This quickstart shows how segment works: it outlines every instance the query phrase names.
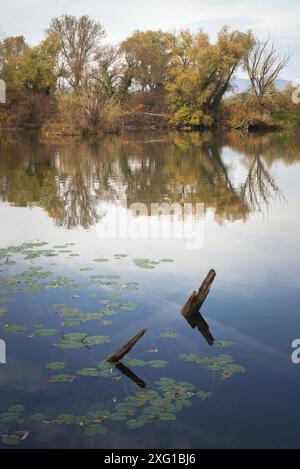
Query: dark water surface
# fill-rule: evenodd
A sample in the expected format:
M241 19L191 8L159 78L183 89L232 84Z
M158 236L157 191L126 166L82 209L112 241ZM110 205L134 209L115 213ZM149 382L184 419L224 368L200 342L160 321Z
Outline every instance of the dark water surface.
M241 136L237 133L224 135L200 134L129 134L84 141L74 139L48 140L29 134L1 133L0 138L0 337L6 344L6 364L0 364L0 447L41 448L152 448L299 447L299 425L300 365L291 363L292 341L300 337L299 299L300 141L296 136L283 134ZM150 214L138 217L123 207L120 223L146 223L156 218L150 212L151 203L204 203L204 214L191 217L201 238L201 248L188 249L187 239L143 239L123 233L122 239L103 238L103 227L111 228L118 201L126 195L128 208L132 203L144 203ZM197 329L192 329L179 311L193 289L197 289L210 268L215 268L217 276L202 310L216 342L211 347ZM126 368L118 369L106 363L106 358L144 327L148 332L122 362ZM175 214L165 221L165 227L187 226L189 221Z

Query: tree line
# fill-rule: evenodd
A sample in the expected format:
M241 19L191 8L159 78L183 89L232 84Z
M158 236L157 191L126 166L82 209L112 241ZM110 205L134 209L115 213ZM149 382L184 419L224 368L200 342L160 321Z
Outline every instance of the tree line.
M265 125L276 125L280 112L296 115L296 110L290 98L291 88L280 94L276 87L276 81L280 73L290 60L292 54L286 53L282 58L270 38L263 42L259 41L252 32L231 31L226 25L219 31L216 42L212 43L208 35L201 30L193 34L188 28L178 32L150 31L135 31L118 45L105 43L106 32L100 23L87 16L77 18L68 14L51 20L42 42L35 46L28 45L23 36L0 38L0 75L7 85L7 105L0 108L0 126L42 127L48 133L95 133L100 129L111 131L119 130L123 126L168 126L187 129L209 128L224 123L231 127L242 128ZM238 68L243 68L249 76L250 87L247 92L228 99L227 94L232 88L232 79Z

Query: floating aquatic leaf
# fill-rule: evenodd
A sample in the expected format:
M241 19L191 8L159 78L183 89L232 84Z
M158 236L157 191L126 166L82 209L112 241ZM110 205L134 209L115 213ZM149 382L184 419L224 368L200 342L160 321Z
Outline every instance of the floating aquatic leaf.
M21 439L18 435L12 434L13 435L9 435L1 436L1 442L2 444L11 445L17 445L21 443Z
M58 416L54 419L53 419L51 423L59 425L67 425L74 424L76 420L74 415L65 413Z
M40 327L35 328L35 335L40 337L49 336L55 335L57 333L57 329L55 328L47 328L43 326L38 326Z
M56 346L60 348L67 349L78 349L93 345L104 344L110 342L110 338L106 336L98 335L100 336L90 336L84 333L69 333L63 335L61 340Z
M128 256L128 255L124 253L119 253L121 254L114 254L114 257L120 259L120 258L124 258Z
M53 370L64 369L66 365L66 363L64 362L50 362L46 364L46 368L53 369Z
M98 370L95 368L82 368L75 373L80 376L91 376L96 377L94 376L99 376L99 370Z
M175 339L179 336L176 333L167 331L168 332L161 333L160 336L161 338L174 339Z
M198 391L196 394L196 395L199 399L204 400L212 396L213 393L211 392Z
M7 409L7 411L0 413L0 423L4 423L17 422L20 418L20 417L24 410L24 406L20 404L15 405L11 406Z
M91 424L86 427L84 431L85 435L89 437L93 437L99 435L106 435L108 431L107 428L102 425L98 424Z
M94 259L94 262L107 262L110 260L106 258L100 258L98 259Z
M224 347L224 348L233 346L234 344L235 343L230 341L224 340L218 340L214 342L214 346L215 345L219 347Z
M83 333L69 333L63 335L62 338L59 343L56 344L57 347L65 349L74 349L83 348L86 346L82 343L83 339L87 337L87 334Z
M193 353L189 354L182 354L178 357L182 360L188 362L196 362L198 359L199 358L197 354Z
M137 304L132 302L127 302L129 303L124 303L119 306L121 310L127 310L125 311L129 310L128 311L136 309L138 305Z
M164 413L160 414L159 418L161 419L159 420L176 420L176 415L171 413Z
M222 370L222 379L224 380L229 378L233 375L237 373L243 373L245 372L245 368L239 365L235 364L228 364L224 366Z
M148 269L154 269L157 264L158 266L159 262L157 261L152 261L146 258L137 258L139 259L134 259L133 261L135 265L141 268Z
M146 364L146 362L142 360L136 359L130 359L126 361L126 364L129 366L133 366L131 367L138 366L145 366Z
M97 335L99 336L89 336L85 339L84 340L84 344L89 345L89 346L92 345L105 344L110 342L110 337L102 335Z
M182 354L179 359L189 362L193 362L204 365L208 370L213 371L219 371L222 375L222 379L226 379L230 378L233 374L237 373L241 373L245 372L245 368L239 365L234 363L234 358L230 355L225 354L221 354L216 356L202 356L195 354Z
M46 421L47 419L47 418L44 414L40 413L36 413L36 414L31 415L30 420L31 418L31 421L35 422L39 422Z
M26 325L22 324L6 324L4 325L4 329L6 332L13 333L21 333L26 331L27 329Z
M15 298L13 298L9 296L5 296L1 298L0 299L0 303L13 303L11 302L16 301Z
M118 286L118 288L129 291L133 291L138 289L138 283L136 282L127 282L129 283L122 284Z
M172 259L166 258L162 258L164 259L160 259L159 262L171 263L175 261Z
M130 429L135 429L142 428L145 424L142 420L138 420L130 419L132 420L128 420L126 424Z
M148 362L147 361L147 365L151 367L152 368L162 368L168 365L168 362L164 360L153 360Z
M83 272L88 271L93 271L93 268L88 267L85 267L78 269Z
M123 421L127 420L127 418L126 414L122 413L114 413L110 415L110 420L117 421Z
M108 325L112 324L112 322L107 320L106 320L102 321L102 322L104 326L110 326Z
M60 374L58 375L54 375L49 378L48 381L52 383L65 382L72 382L76 377L73 375L64 374Z
M8 308L6 307L0 307L0 317L4 316L4 315L8 310Z

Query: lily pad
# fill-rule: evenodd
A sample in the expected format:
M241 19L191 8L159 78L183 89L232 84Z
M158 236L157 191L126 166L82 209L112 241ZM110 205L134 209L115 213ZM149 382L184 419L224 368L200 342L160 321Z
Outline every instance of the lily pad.
M8 308L6 307L0 307L0 317L4 316L4 315L8 310Z
M161 333L160 336L161 338L174 339L175 339L179 336L176 333L167 331L168 332Z
M66 363L64 362L50 362L45 365L46 367L47 368L55 370L62 369L64 369L66 365Z
M9 333L21 333L26 331L27 329L26 325L22 324L5 324L4 326L4 330Z
M119 306L121 310L129 311L132 310L136 309L138 305L137 304L132 302L127 302L129 303L124 303Z
M152 368L163 368L167 366L168 364L168 362L164 360L151 360L153 361L148 361L147 364L149 366Z
M196 395L199 399L204 400L212 396L213 393L211 392L198 391L196 394Z
M60 374L58 375L54 375L49 378L48 381L52 383L65 382L71 382L76 378L74 375L64 374Z
M82 368L76 372L77 375L82 376L91 376L96 377L94 376L99 376L99 370L98 370L95 368Z
M159 263L158 261L153 261L149 259L145 258L140 258L132 260L137 267L145 269L154 269L156 265L160 264Z
M214 342L214 346L215 345L219 347L223 347L225 348L230 347L234 345L234 342L229 341L225 340L218 340Z

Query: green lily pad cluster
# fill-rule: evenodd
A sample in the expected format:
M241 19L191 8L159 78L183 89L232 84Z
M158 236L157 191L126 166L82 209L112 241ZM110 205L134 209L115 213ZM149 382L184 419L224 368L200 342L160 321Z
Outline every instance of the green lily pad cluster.
M110 378L117 377L118 373L115 367L110 364L106 361L101 361L93 368L83 368L79 369L76 373L78 376L89 377L95 377Z
M120 303L112 303L106 300L102 303L105 303L105 307L98 312L93 312L87 313L78 308L70 307L69 305L63 304L54 305L53 307L57 314L61 315L63 318L62 325L65 326L71 327L80 325L83 322L95 320L110 316L117 314L117 311L114 309L118 309L126 311L130 311L135 309L139 306L137 304L132 302Z
M222 354L215 356L201 356L194 353L190 354L184 354L180 355L180 359L186 362L193 362L205 366L208 370L213 371L220 372L223 380L230 378L233 375L237 373L244 373L246 369L242 366L234 363L234 357L230 355Z
M31 421L52 425L78 425L83 428L84 432L87 437L103 436L107 434L109 423L124 422L129 429L138 429L149 423L156 421L175 421L177 413L192 405L191 400L195 398L202 400L206 399L212 396L212 392L199 391L195 390L195 386L192 383L180 382L170 378L161 378L155 382L156 388L145 391L141 391L127 397L122 401L118 402L117 400L107 404L98 409L90 411L83 415L77 415L66 413L59 415L53 419L49 419L46 415L39 413L31 415ZM78 374L81 376L95 376L99 369L99 365L97 368L85 369L79 370Z
M168 361L164 360L154 360L146 361L138 359L136 359L132 358L134 359L129 359L125 361L126 365L127 365L130 367L139 367L148 366L151 368L163 368L167 366L168 365Z
M81 349L96 345L105 344L110 342L110 337L102 335L91 336L85 333L81 333L75 332L77 333L72 333L62 334L61 340L55 345L59 348L72 350Z
M153 269L158 265L161 263L172 263L173 261L173 259L163 258L165 259L155 260L151 260L147 258L135 258L137 259L133 259L133 262L137 267L145 269Z
M42 324L35 324L34 327L34 335L40 337L51 336L57 334L57 332L58 332L56 328L49 328L45 326Z
M14 423L19 424L23 423L23 418L24 407L20 403L15 405L11 406L4 412L0 413L0 426L5 424L10 424ZM23 431L16 431L9 434L6 430L2 431L0 427L0 442L5 445L17 445L21 443L27 433Z

